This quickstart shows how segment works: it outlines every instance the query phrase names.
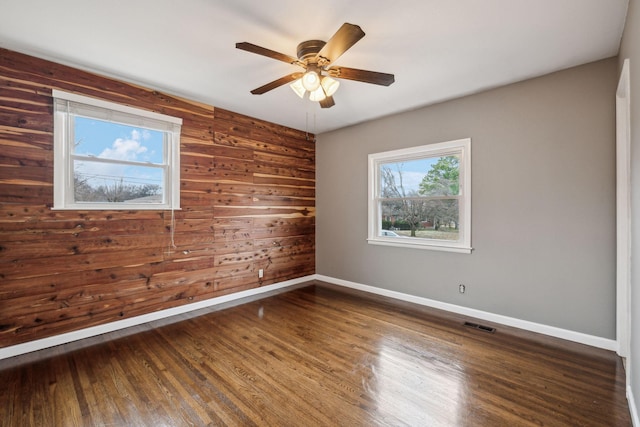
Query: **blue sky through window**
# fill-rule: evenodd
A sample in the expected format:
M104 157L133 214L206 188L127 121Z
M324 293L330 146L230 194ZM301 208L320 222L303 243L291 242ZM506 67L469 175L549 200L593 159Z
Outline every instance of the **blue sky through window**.
M113 123L96 119L77 116L74 119L74 152L78 155L115 160L157 164L163 164L164 136L163 132L123 124ZM88 160L74 160L74 170L76 174L92 186L109 185L121 181L126 184L136 185L153 184L163 186L163 169L142 165L138 166L100 162Z
M121 124L108 122L95 119L75 116L75 153L83 155L89 155L119 160L127 160L163 164L163 132Z

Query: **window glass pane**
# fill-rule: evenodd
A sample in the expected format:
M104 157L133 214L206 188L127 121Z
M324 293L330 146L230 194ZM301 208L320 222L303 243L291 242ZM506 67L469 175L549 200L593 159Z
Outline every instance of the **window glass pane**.
M163 197L164 169L155 167L139 166L134 166L93 161L74 160L74 196L76 202L96 202L100 203L113 202L152 203L163 203Z
M87 155L106 159L145 162L157 164L164 164L164 132L154 130L79 116L74 117L74 153L78 155Z
M441 157L432 157L389 163L383 163L379 165L380 189L380 197L391 198L425 196L447 196L460 194L459 175L459 155L449 155Z
M410 237L454 241L459 241L459 204L457 199L438 199L436 200L408 200L394 201L384 200L380 202L381 211L380 236L387 237Z

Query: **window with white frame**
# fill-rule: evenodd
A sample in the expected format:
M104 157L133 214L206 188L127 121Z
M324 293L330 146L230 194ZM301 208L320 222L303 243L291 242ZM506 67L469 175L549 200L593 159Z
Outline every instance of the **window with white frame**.
M179 150L182 119L75 94L54 90L54 209L124 209L128 210L159 209L180 209L180 183Z
M458 140L368 155L369 168L368 242L372 244L418 248L467 253L471 251L471 139Z

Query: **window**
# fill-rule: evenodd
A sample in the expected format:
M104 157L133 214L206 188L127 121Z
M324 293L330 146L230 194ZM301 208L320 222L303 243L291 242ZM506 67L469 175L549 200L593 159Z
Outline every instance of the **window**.
M154 209L179 209L179 155L181 119L70 93L54 90L54 209L122 209L131 210Z
M430 249L466 253L471 253L471 153L470 138L374 154L369 154L369 193L368 242L372 244Z

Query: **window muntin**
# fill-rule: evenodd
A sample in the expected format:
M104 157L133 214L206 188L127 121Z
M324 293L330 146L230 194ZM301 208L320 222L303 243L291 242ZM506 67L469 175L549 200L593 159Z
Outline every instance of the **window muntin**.
M470 253L471 220L470 138L455 141L369 155L369 243L443 250Z
M82 96L54 90L54 209L179 209L179 144L181 119Z

